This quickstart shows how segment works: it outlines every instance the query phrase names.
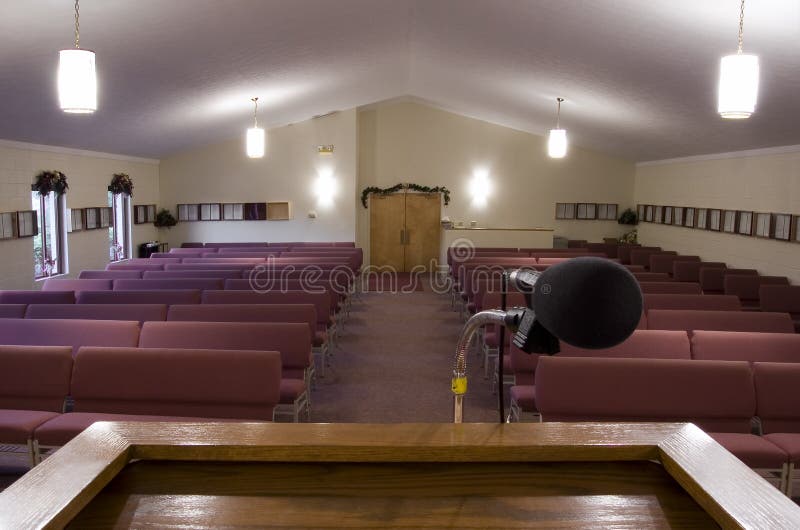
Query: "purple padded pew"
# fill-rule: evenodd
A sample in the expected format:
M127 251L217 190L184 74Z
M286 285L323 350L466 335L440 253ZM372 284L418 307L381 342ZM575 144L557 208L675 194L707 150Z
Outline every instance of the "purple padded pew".
M192 290L160 290L142 291L138 290L130 291L84 291L77 294L77 304L164 304L168 305L177 304L195 304L200 303L200 297L201 291L196 289Z
M142 278L142 271L136 270L85 270L80 272L78 279L107 279L111 280L116 279L138 279Z
M715 262L677 261L673 263L673 277L675 281L690 282L700 282L700 270L703 268L727 268L727 264L720 262Z
M785 312L789 313L794 322L796 331L800 334L800 286L762 285L759 290L762 311L775 312Z
M674 269L674 263L679 262L700 262L700 256L673 255L667 254L651 254L650 257L649 269L651 272L658 273L658 272L665 273L672 277Z
M741 305L737 296L720 295L676 294L651 293L643 295L643 307L645 312L652 309L693 310L739 311L741 311Z
M764 363L758 362L753 365L754 384L756 389L757 407L756 412L759 418L764 438L778 446L790 455L790 461L795 467L794 474L800 461L800 409L796 406L800 401L800 365L796 364L774 363ZM791 474L788 478L789 491L786 493L791 493Z
M779 333L794 333L794 326L790 316L786 313L748 312L740 311L712 311L690 310L654 310L647 312L647 321L648 329L659 329L692 331L697 330L740 331Z
M35 436L41 446L61 446L96 421L211 421L228 420L271 421L279 396L280 374L280 355L275 351L225 351L198 349L186 350L129 348L81 348L75 359L71 388L74 405L73 411L59 416L36 429Z
M762 276L729 274L725 276L723 282L725 294L738 296L744 308L754 310L760 309L759 289L761 285L776 285L789 286L788 278L780 276Z
M108 279L71 279L49 278L43 282L42 291L74 291L76 292L86 290L98 291L105 290L111 290L112 286L112 280Z
M137 264L129 264L125 262L116 262L108 265L106 270L115 271L147 271L164 270L165 264L159 263ZM157 260L162 261L166 262L166 260ZM167 264L172 264L171 262Z
M25 318L32 319L64 319L137 321L141 324L146 321L165 321L167 314L167 306L163 304L32 304L27 307Z
M704 294L724 294L724 277L729 274L742 275L759 275L756 269L733 269L714 267L709 268L705 267L700 269L700 284Z
M82 346L112 346L137 347L139 340L139 323L134 321L86 320L55 319L0 319L0 344L11 345L72 346L74 354Z
M748 332L714 331L698 330L692 333L692 358L702 360L731 360L757 362L800 362L800 335L783 333Z
M0 291L0 304L45 304L49 303L62 304L68 304L75 303L75 293L72 291L63 291L65 292L51 291L46 292L40 291L30 291L26 290L10 291Z
M70 393L70 382L73 366L72 351L70 347L54 346L0 346L0 407L0 444L28 445L32 439L35 428L49 420L58 416L63 410L66 398Z
M28 304L0 304L0 318L24 318L25 312Z
M227 279L240 279L242 276L242 272L238 270L194 270L178 271L168 270L166 271L147 271L143 274L143 278L148 280L153 279L181 279L204 278Z
M163 279L114 280L113 291L164 290L186 290L190 289L195 290L217 290L222 289L224 284L222 279L207 278L182 278L176 279L167 278Z
M642 294L689 294L700 295L701 293L700 284L695 283L667 281L666 282L648 281L644 281L639 284Z

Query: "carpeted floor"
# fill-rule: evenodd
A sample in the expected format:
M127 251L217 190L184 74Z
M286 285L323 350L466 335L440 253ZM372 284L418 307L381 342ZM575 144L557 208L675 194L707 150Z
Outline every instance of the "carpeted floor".
M450 388L453 357L462 322L450 307L449 296L432 292L429 285L423 291L400 293L363 293L355 301L330 367L313 392L312 422L451 422L453 397ZM491 394L489 381L484 379L477 357L471 354L468 358L469 389L465 399L464 420L471 422L491 422L500 419L494 405L496 397Z
M391 293L403 293L420 292L425 290L422 284L426 283L425 275L414 274L403 272L398 273L396 272L384 274L377 272L365 274L363 279L362 286L363 291L368 292Z

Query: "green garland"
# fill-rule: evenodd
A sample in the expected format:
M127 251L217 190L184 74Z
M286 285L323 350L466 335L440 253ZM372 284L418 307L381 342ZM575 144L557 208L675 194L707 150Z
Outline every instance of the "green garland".
M381 188L374 186L366 187L362 192L361 197L361 201L364 208L368 208L368 199L370 194L375 193L382 195L389 195L405 189L423 193L443 193L445 207L450 203L450 191L444 186L431 187L410 183L400 183L388 188Z
M35 177L35 181L31 186L31 190L38 193L42 196L46 196L52 191L59 195L66 193L69 188L66 175L62 172L57 170L47 170L41 172Z

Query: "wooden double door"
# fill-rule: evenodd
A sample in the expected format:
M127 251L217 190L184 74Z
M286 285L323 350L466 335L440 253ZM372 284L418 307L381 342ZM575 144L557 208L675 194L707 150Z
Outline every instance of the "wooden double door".
M389 266L400 272L409 272L417 266L421 266L428 270L432 262L439 259L441 220L441 201L440 194L399 193L390 195L372 195L370 205L370 259L372 266Z

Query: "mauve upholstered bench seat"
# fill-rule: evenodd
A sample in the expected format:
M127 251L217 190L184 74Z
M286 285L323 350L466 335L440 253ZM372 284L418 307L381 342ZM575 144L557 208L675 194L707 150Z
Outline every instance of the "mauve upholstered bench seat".
M182 271L186 270L191 271L210 271L229 270L242 271L252 269L255 265L252 263L230 263L222 261L213 261L215 262L201 263L189 263L169 264L164 266L163 270L168 271Z
M630 264L637 265L642 265L649 270L650 258L653 255L677 255L677 252L673 251L665 251L658 249L659 250L644 247L640 247L639 249L632 250L630 254Z
M643 294L643 306L645 311L653 309L690 310L706 310L729 311L737 311L741 310L741 304L738 297L729 295L674 294L662 293Z
M166 320L167 308L166 304L33 304L28 306L25 317L29 319L63 319L136 321L140 323L151 320L162 321Z
M27 306L26 304L0 304L0 318L24 318L25 313Z
M136 270L84 270L79 273L78 279L108 279L112 280L117 279L140 279L142 276L142 271Z
M732 269L716 267L702 267L699 274L700 278L700 283L703 293L708 294L724 294L724 279L727 274L743 275L758 275L758 271L754 269Z
M195 289L181 290L171 290L164 289L160 290L107 291L83 291L76 294L77 304L164 304L168 305L177 304L195 304L200 303L200 290Z
M764 433L800 433L800 364L792 363L757 362L752 366L757 398L757 413Z
M696 330L692 334L692 355L694 359L703 360L722 360L760 362L800 363L800 335L787 333L746 332ZM797 403L800 405L800 396Z
M281 361L279 353L272 351L209 350L205 349L82 348L75 359L71 388L75 411L47 422L36 430L35 436L41 445L62 445L95 421L115 420L160 421L214 421L222 419L248 421L269 421L280 396Z
M203 258L234 259L255 259L262 261L268 258L275 258L280 256L283 254L278 251L256 251L256 250L244 252L231 252L222 249L218 252L206 252L196 257Z
M170 306L166 321L213 322L272 322L303 323L307 324L311 333L315 333L317 320L315 306L310 304L199 304L195 305L176 305Z
M31 439L35 428L62 412L65 400L69 394L70 380L73 364L71 348L60 346L0 346L0 443L17 444L25 444Z
M661 272L634 272L633 275L637 281L642 282L670 282L671 278L668 274Z
M667 281L665 282L651 281L646 281L639 284L642 294L693 294L700 295L702 291L699 283Z
M513 385L510 390L510 397L520 408L523 412L537 412L535 397L535 389L534 385Z
M653 254L650 256L649 271L656 273L666 273L672 277L673 273L674 263L678 261L695 262L700 262L700 256L675 255L663 254Z
M210 278L185 278L171 279L154 279L114 280L113 290L118 291L142 291L165 290L218 290L223 288L223 280Z
M280 351L283 364L283 378L303 379L305 370L310 366L311 356L311 335L307 324L294 323L210 322L145 322L142 328L139 346L143 348L210 348L224 350L253 350Z
M195 270L179 271L167 270L165 271L146 271L143 275L143 279L183 279L202 278L225 279L240 279L242 276L242 272L238 270Z
M208 242L204 244L204 248L227 248L234 247L232 248L241 247L243 248L248 247L266 247L269 245L265 242Z
M673 263L673 277L675 281L692 282L700 282L700 270L703 268L727 268L726 264L722 262L683 261L677 261Z
M648 329L667 329L691 331L696 330L741 331L785 333L794 333L794 325L788 313L747 312L741 311L710 311L688 310L654 310L647 312Z
M0 304L35 304L54 303L58 304L71 303L75 303L75 293L72 291L66 291L62 292L52 291L45 292L41 291L19 290L8 290L4 291L0 291Z
M780 276L762 276L729 274L725 276L723 282L725 294L738 296L742 302L743 306L747 308L760 308L759 291L761 285L778 285L789 286L788 278Z
M164 270L165 266L172 264L170 263L166 264L162 263L134 264L129 264L125 262L118 262L107 265L107 270L137 271L144 272L142 271ZM181 263L176 263L174 264L178 265ZM157 260L160 261L167 261L165 260Z
M580 348L561 342L561 351L558 356L565 357L600 357L623 358L670 359L682 359L687 360L691 359L691 351L689 337L685 331L663 330L637 330L623 342L613 347L601 349L588 349Z
M45 280L42 286L42 291L72 291L95 290L93 291L110 290L112 287L112 280L108 279L72 279L50 278Z
M326 292L319 293L299 291L277 291L263 292L227 290L214 291L208 290L202 292L202 304L312 304L316 307L318 329L323 330L335 322L333 315L333 301L330 293Z
M767 438L745 433L722 433L715 432L707 434L751 468L772 469L779 468L789 460L789 454Z
M139 323L134 321L86 320L55 319L0 319L0 344L11 345L71 346L75 354L81 346L106 346L137 347L139 340Z
M196 422L200 423L217 422L247 422L272 421L270 420L236 419L217 418L210 416L182 416L130 414L95 413L89 412L72 412L58 415L37 427L34 432L34 437L40 445L47 447L64 445L94 423L102 421L128 422L132 421L149 422Z

